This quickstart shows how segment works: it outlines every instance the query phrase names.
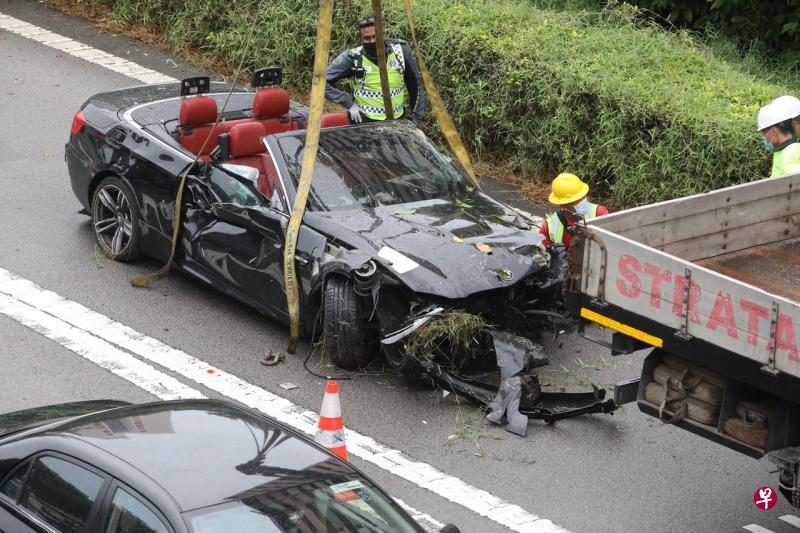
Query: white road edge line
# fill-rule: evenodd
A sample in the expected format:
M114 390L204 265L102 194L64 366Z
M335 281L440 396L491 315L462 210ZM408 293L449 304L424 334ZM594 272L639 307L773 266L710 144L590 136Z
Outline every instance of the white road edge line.
M1 268L0 276L6 282L20 282L29 284L23 292L35 302L49 301L54 307L45 304L41 307L11 293L7 294L130 351L226 396L270 415L308 434L314 434L316 430L316 414L223 371L213 368L206 363L112 320L77 303L69 301ZM463 481L356 432L348 430L347 435L350 453L515 531L542 533L569 533L547 519L542 518ZM7 15L0 12L0 28L116 72L149 84L174 82L178 80ZM95 327L102 324L102 331Z
M72 325L232 399L259 410L309 435L315 435L318 415L276 395L157 340L37 285L0 267L0 292L56 317ZM445 473L430 465L416 460L400 451L389 447L367 436L351 430L346 430L348 453L358 457L514 531L544 533L568 533L563 528L520 507Z
M798 528L800 528L800 517L799 517L795 515L783 515L779 517L779 519L785 522Z
M81 356L91 362L119 376L162 400L169 400L193 398L207 398L202 393L185 385L176 379L155 369L150 365L141 361L87 332L4 294L0 294L0 313L11 318Z
M775 533L771 530L763 527L756 524L752 524L744 526L741 528L751 532L752 533Z
M0 11L0 28L32 40L39 42L44 45L70 55L148 84L159 83L172 83L180 81L175 78L170 77L127 60L90 47L79 42L4 14Z
M412 516L412 517L427 533L437 533L445 524L441 523L430 516L415 509L398 498L393 498L396 503Z

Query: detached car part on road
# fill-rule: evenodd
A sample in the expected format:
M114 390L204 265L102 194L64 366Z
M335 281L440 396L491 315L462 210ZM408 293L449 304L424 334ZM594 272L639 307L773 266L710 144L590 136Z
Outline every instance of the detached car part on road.
M228 402L213 400L183 400L136 405L113 401L95 401L49 406L0 416L0 531L19 533L37 532L176 533L325 532L419 532L423 531L393 500L358 470L300 434L274 420Z
M296 250L302 328L307 335L322 334L325 354L340 368L362 369L381 351L393 365L411 374L422 372L454 391L486 404L486 390L495 390L497 422L508 408L517 419L515 403L527 397L530 416L562 417L559 409L539 413L534 407L542 396L533 370L547 360L532 340L562 314L563 249L545 250L531 219L474 188L465 174L406 120L348 126L345 114L325 115L312 184ZM170 254L175 202L180 177L198 156L201 161L188 173L175 265L182 271L284 323L288 323L283 267L284 236L300 173L303 155L307 109L291 101L282 87L235 88L219 123L214 125L229 86L194 77L181 83L140 87L99 94L89 99L76 115L65 153L74 193L90 214L99 248L111 258L125 262L141 254L166 262ZM485 326L460 347L443 338L432 351L409 358L408 343L428 325L455 312L479 318ZM610 412L615 407L598 392L577 407L582 412ZM515 369L494 380L476 379L506 363ZM254 77L254 85L276 82L279 72Z

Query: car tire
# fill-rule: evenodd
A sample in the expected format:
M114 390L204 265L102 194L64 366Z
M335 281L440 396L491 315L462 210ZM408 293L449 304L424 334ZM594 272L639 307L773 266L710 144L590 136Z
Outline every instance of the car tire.
M140 214L133 191L123 180L115 176L111 176L103 179L95 189L92 199L91 220L96 241L103 254L116 261L127 262L139 256L139 245L141 234L140 223Z
M338 276L331 276L326 282L324 291L323 336L324 353L337 367L348 370L357 370L365 367L372 359L364 329L364 321L361 315L361 303L359 298L352 288L352 281Z

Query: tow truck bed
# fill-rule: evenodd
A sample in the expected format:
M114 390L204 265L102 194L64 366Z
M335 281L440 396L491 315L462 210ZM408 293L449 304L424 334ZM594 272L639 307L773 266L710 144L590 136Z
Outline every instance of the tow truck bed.
M791 239L786 241L753 247L748 249L698 261L697 264L746 283L763 289L771 293L796 301L800 301L800 239Z

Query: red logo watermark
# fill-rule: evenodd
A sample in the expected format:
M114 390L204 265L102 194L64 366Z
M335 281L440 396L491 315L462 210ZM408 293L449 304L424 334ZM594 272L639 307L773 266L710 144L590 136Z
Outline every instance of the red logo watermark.
M756 507L762 510L771 510L777 503L777 495L771 487L762 487L754 492L753 500Z

